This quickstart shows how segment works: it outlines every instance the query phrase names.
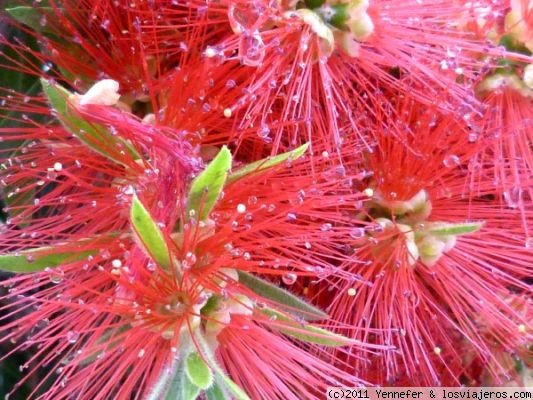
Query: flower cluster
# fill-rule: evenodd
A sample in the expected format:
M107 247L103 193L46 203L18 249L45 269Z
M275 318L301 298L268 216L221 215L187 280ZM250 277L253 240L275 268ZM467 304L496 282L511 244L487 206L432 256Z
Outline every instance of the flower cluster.
M221 0L211 1L51 0L40 2L23 1L6 9L11 25L31 39L26 42L1 36L1 69L33 81L38 91L19 90L10 82L0 90L1 188L6 219L1 228L0 270L7 273L0 296L0 342L12 343L12 352L27 350L33 354L20 368L25 374L8 395L17 396L22 385L31 381L29 399L322 399L328 386L393 385L405 386L526 384L531 362L531 283L533 260L533 10L528 1L398 0Z

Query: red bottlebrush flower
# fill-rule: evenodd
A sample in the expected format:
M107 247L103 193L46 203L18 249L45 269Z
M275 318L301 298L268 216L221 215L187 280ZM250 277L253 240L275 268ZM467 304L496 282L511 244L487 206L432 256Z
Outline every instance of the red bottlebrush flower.
M8 9L9 13L17 20L31 28L42 49L38 52L21 43L5 43L5 37L1 42L20 52L32 65L25 68L30 74L41 75L41 66L37 62L42 62L45 72L57 67L66 79L79 90L85 91L94 81L109 78L120 82L128 102L132 103L136 101L142 104L150 100L155 102L157 94L155 89L158 79L174 68L179 61L179 54L174 50L166 48L165 43L147 39L151 37L145 29L141 34L141 25L153 25L158 18L156 4L141 3L137 4L125 1L51 1L45 7L33 2L20 1L20 6ZM175 39L185 40L185 36L174 29ZM28 33L33 32L25 28Z
M435 104L452 110L458 105L467 109L475 103L471 91L471 84L484 64L477 58L484 54L500 54L495 50L487 49L486 44L449 22L456 20L476 20L477 15L464 4L438 0L420 6L413 0L413 4L389 1L365 3L344 10L345 3L333 5L326 2L314 8L293 9L290 2L273 3L265 1L229 1L206 6L194 5L189 25L197 24L198 38L205 32L204 56L214 64L216 76L210 77L215 85L229 84L225 98L221 100L235 118L231 139L239 142L247 138L272 143L273 152L305 142L324 143L330 153L344 142L339 128L348 124L365 139L369 140L361 127L361 118L375 113L381 106L379 92L385 90L409 94L425 104ZM183 15L172 9L161 8L163 30L170 25L180 26ZM492 15L503 14L503 9L487 3ZM228 26L232 27L234 34L228 33Z
M495 190L502 194L505 206L521 210L525 233L528 238L533 235L530 231L531 222L527 217L526 207L533 197L533 157L530 146L533 139L532 127L533 115L533 81L527 85L527 69L532 70L528 74L533 75L533 67L529 66L522 71L523 81L516 73L496 73L486 78L480 85L479 89L484 98L484 103L488 108L481 121L480 131L490 139L486 147L476 158L476 163L487 165L484 172L487 176L481 179L493 179ZM473 171L473 180L477 181L479 177L474 176L480 171ZM476 138L481 135L476 132L470 133Z
M394 345L396 350L384 352L369 365L357 359L347 358L354 371L371 371L381 384L409 381L410 385L433 385L453 381L459 385L464 369L464 347L455 347L459 338L470 347L469 354L476 354L494 377L507 371L493 350L495 345L510 353L526 345L532 336L528 318L505 300L516 292L529 293L529 286L524 280L531 276L532 252L524 243L520 213L513 209L502 208L499 199L494 199L492 181L476 187L477 192L471 193L467 183L469 161L479 148L479 143L469 143L467 133L461 124L430 112L414 112L416 106L408 106L397 113L404 116L401 121L390 121L378 128L378 142L373 152L363 156L363 162L353 161L353 169L361 168L372 173L368 192L373 198L345 229L344 243L350 244L353 254L351 260L340 265L347 275L346 279L329 279L314 290L334 319L353 327L341 331L353 338L383 345ZM390 136L389 131L403 132L404 142ZM528 205L524 210L527 219L532 218L532 209ZM347 152L346 167L353 156Z
M55 148L63 163L59 171L69 176L42 185L51 190L36 204L28 205L17 229L13 225L3 234L5 249L17 251L0 255L0 268L30 272L4 282L10 289L3 298L11 301L3 307L1 321L17 315L17 321L2 323L2 339L19 343L18 349L36 345L39 352L23 367L30 369L28 377L42 367L52 367L46 377L56 382L41 397L47 399L79 398L94 399L159 398L177 382L192 385L192 390L258 393L262 391L295 399L303 395L320 398L319 390L340 383L351 385L361 383L356 377L332 365L333 360L321 347L354 344L348 339L331 333L308 321L327 319L327 315L250 272L291 287L299 278L310 279L335 273L326 269L328 259L343 256L330 224L325 224L321 210L334 210L339 197L332 189L338 185L325 179L319 181L312 175L290 176L284 172L306 148L249 166L235 167L230 175L231 155L225 147L191 184L182 161L180 136L148 125L108 105L82 104L87 101L108 102L106 88L80 96L59 103L55 96L62 91L49 82L44 88L61 121L68 129L94 127L115 145L122 144L117 154L101 147L101 136L85 135L78 130L73 138L60 128L44 133L42 127L29 129L35 144L18 165L6 165L5 177L14 185L27 176L23 165L36 157L40 166L48 152L39 149L43 142ZM270 350L261 345L254 349L246 347L260 336L269 339L286 358L284 370L274 363ZM244 375L240 361L254 356L262 369ZM177 374L191 362L208 372L203 376ZM69 157L77 157L84 169L77 178L70 171ZM66 211L46 207L58 204L77 204ZM130 176L124 172L130 164L143 170ZM44 387L44 381L31 393L34 398ZM267 378L269 385L261 389L258 382ZM42 212L40 219L28 218L37 211ZM295 376L306 380L306 384L294 383ZM328 218L335 218L336 213L327 212ZM118 165L102 167L118 160ZM229 378L243 386L240 390ZM54 157L45 159L55 165ZM360 197L356 192L348 200Z

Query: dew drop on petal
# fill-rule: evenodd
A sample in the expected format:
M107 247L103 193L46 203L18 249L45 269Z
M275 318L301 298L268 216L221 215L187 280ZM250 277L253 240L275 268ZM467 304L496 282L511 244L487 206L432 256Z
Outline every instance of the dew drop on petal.
M68 342L71 343L76 343L80 336L78 332L70 330L70 331L67 332L66 337Z
M287 220L290 221L294 221L298 218L297 217L295 213L288 213L287 216Z
M456 155L452 154L445 157L444 156L443 162L444 166L448 168L453 168L459 165L460 163L460 158Z
M262 126L258 129L257 134L259 137L264 139L268 137L270 133L270 129L265 125L260 125Z
M365 231L364 228L360 227L354 227L349 230L349 236L354 239L358 239L363 237L365 235Z
M265 54L265 46L261 37L258 32L251 35L247 34L241 35L240 39L239 52L241 59L242 64L245 65L254 67L262 64Z
M325 232L331 230L332 228L332 224L330 223L325 223L321 225L321 231Z
M297 275L294 273L287 273L282 276L282 280L284 284L288 285L292 285L296 282L297 278Z
M503 196L504 200L507 206L514 209L520 207L520 206L522 202L522 189L519 187L513 187L503 193Z
M258 200L256 196L250 196L248 199L248 203L249 205L253 205L257 204Z
M525 247L529 249L533 249L533 237L527 237L525 240Z
M479 137L478 133L472 132L468 134L468 141L471 143L473 143L477 141Z

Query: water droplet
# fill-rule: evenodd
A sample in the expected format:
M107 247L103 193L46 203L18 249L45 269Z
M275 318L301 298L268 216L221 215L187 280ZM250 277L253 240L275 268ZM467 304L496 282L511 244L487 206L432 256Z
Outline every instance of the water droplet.
M245 34L241 35L240 39L239 50L239 54L241 58L241 63L245 65L254 67L262 64L265 54L265 46L263 42L262 38L258 32L256 32L251 35L249 34Z
M468 134L468 141L471 143L473 143L477 141L479 137L478 133L472 132Z
M293 285L296 281L298 276L294 273L287 273L282 276L282 280L284 284L289 285Z
M257 204L258 200L256 196L250 196L248 199L248 203L249 205L253 205Z
M321 231L324 231L322 232L328 231L332 229L332 224L330 223L325 223L321 225Z
M443 163L445 167L449 168L453 168L459 165L460 163L460 159L457 155L451 154L452 155L448 155L443 159Z
M503 196L504 200L507 206L514 209L519 207L522 203L522 189L519 187L513 187L503 193Z
M529 249L533 249L533 237L527 237L525 240L525 247Z
M205 113L209 112L211 109L211 105L208 103L203 103L202 107L202 111Z
M52 271L49 276L49 279L51 283L57 284L61 283L63 279L64 273L60 271Z
M264 139L268 137L270 133L270 129L269 127L265 125L260 125L262 126L258 129L257 134L260 138Z
M247 2L230 2L227 14L228 20L233 31L236 34L248 33L255 28L256 30L261 24L261 19L264 18L265 10L260 5L261 2L253 1Z
M182 266L184 269L188 269L190 268L196 263L197 259L196 255L192 252L187 252L185 256L185 258L182 262Z
M363 237L365 234L365 229L361 227L353 227L355 228L350 228L349 232L349 236L354 239L358 239Z
M71 343L76 343L79 338L80 334L78 332L69 330L66 335L66 337L68 342Z

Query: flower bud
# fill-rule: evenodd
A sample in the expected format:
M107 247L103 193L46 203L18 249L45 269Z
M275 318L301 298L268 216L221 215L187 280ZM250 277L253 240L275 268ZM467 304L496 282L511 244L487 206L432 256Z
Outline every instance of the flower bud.
M119 86L119 82L109 79L104 79L96 83L83 95L79 96L79 105L87 105L92 104L97 105L112 106L116 105L120 98L120 94L118 94Z
M374 24L372 20L366 12L362 12L364 13L359 14L357 18L349 24L349 28L354 37L359 41L364 42L373 34L374 30Z

